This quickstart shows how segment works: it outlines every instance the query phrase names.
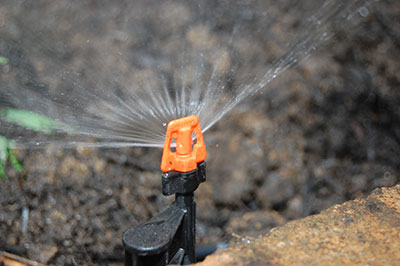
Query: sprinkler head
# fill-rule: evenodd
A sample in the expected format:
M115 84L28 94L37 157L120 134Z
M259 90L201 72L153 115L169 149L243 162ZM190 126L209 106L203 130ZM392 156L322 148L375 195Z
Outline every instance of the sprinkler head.
M196 115L190 116L170 121L168 125L167 130L161 163L161 170L165 173L170 171L174 171L187 173L196 169L198 164L202 162L206 159L207 155L199 120Z
M205 182L205 161L207 154L203 136L202 134L199 120L197 116L193 115L190 116L170 121L168 125L167 130L161 163L162 177L162 184L163 194L167 196L178 193L183 194L190 193L196 190L200 183Z
M168 125L161 163L162 177L162 191L165 196L175 194L175 200L170 207L146 223L127 229L122 238L125 250L125 266L137 266L152 265L163 266L169 264L190 264L195 262L195 247L196 205L194 201L194 192L206 178L205 161L207 155L198 117L194 115L171 121Z

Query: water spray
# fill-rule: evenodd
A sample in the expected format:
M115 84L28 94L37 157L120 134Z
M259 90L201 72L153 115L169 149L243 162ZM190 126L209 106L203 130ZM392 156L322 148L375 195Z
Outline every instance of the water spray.
M194 199L194 192L202 182L206 181L206 165L205 160L207 155L199 120L197 116L193 115L169 122L167 130L161 163L162 177L162 193L166 196L175 194L175 200L168 209L144 223L129 229L124 233L122 238L125 250L125 265L132 266L180 264L190 264L195 262L195 241L196 207Z

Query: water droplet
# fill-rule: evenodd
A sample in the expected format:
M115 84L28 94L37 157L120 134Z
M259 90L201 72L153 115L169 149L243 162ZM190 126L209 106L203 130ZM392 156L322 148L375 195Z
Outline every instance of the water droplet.
M108 190L107 188L105 192L107 196L112 196L113 192L109 187Z
M163 123L163 127L166 127L167 125L167 123Z
M365 5L363 8L362 6L359 10L359 14L363 17L365 17L369 15L369 11L367 7L366 9Z
M247 238L243 237L242 239L242 243L243 242L247 244L251 244L251 240Z
M388 171L387 170L384 174L384 178L386 179L390 179L391 177L391 173Z
M347 20L351 20L353 16L354 15L350 14L346 17Z

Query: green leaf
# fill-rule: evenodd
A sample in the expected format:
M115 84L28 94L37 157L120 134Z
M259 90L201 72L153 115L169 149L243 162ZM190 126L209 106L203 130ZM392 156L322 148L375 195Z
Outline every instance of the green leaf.
M8 152L9 159L11 164L16 170L17 172L21 172L23 168L23 165L22 165L14 154L12 150L9 149Z
M30 129L36 131L44 132L46 134L50 134L54 130L61 130L66 132L69 134L73 134L73 129L65 124L58 122L54 120L38 114L34 113L30 111L16 109L10 108L5 108L0 110L0 116L7 122L19 125L25 128Z
M2 163L0 163L0 177L4 180L8 180L8 178L5 173L4 168L4 164Z
M6 163L8 156L9 141L3 136L0 136L0 164L4 164L3 165Z
M20 163L15 155L12 150L15 146L14 142L12 141L7 140L4 136L0 136L0 176L3 180L7 180L8 179L5 173L5 168L7 161L8 160L9 160L12 166L19 172L21 172L23 168L22 164Z
M0 118L9 123L16 124L25 128L50 134L54 130L59 130L72 134L74 133L73 129L69 126L46 117L29 111L10 108L2 108L0 111ZM0 177L4 180L8 179L5 172L5 167L8 159L12 165L18 172L22 172L23 166L19 161L13 152L15 145L14 141L10 141L5 137L0 135ZM0 56L0 64L4 62L4 58Z
M9 61L8 58L4 57L5 56L0 56L0 64L3 65L8 64Z

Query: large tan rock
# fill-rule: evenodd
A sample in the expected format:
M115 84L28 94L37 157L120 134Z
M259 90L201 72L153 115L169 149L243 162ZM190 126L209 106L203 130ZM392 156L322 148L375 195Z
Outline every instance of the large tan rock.
M214 254L207 257L205 261L196 265L200 266L213 265L318 265L400 265L400 184L395 187L376 189L366 198L346 202L340 205L336 205L316 215L310 216L303 219L292 221L283 226L274 228L267 234L256 239L244 239L239 243L232 244L228 249L218 251Z

